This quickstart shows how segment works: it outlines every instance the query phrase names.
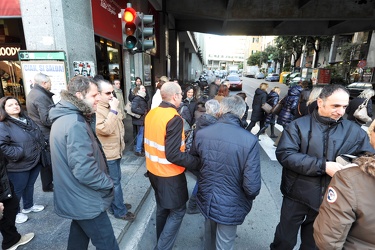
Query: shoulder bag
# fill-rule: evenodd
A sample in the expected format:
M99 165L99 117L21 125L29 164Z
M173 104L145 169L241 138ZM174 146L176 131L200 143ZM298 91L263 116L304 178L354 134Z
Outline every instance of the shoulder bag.
M262 104L261 108L268 114L270 114L272 109L272 106L270 105L266 102L267 103Z
M283 106L284 100L285 97L281 100L272 108L271 113L277 115L279 114Z
M131 103L130 101L126 104L125 109L126 113L135 118L139 119L141 116L141 115L133 113L131 110Z
M367 123L368 122L372 121L371 117L368 116L367 109L367 105L369 100L367 98L362 104L358 106L358 107L355 111L353 115L355 118L361 122Z

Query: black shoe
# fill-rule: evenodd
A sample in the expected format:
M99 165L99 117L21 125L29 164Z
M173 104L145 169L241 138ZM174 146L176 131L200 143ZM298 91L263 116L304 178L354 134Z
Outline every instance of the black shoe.
M146 155L144 153L140 152L136 152L134 153L136 156L143 157Z
M132 205L127 203L124 204L127 210L130 210L132 207Z
M48 188L50 189L43 189L43 192L53 192L55 190L52 188Z
M270 138L277 138L277 136L273 134L272 135L271 133Z
M148 178L149 176L148 177L148 172L146 172L145 171L144 176Z

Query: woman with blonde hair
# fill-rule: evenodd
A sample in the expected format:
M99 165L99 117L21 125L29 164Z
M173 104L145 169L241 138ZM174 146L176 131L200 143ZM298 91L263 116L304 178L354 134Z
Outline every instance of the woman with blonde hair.
M354 113L359 106L367 100L368 100L367 107L367 113L369 117L372 117L372 97L373 97L375 93L373 89L364 89L359 96L351 100L345 112L346 112L347 116L347 119L355 122L360 126L365 124L366 122L359 120L354 117Z
M250 132L255 125L258 120L260 123L260 128L264 127L266 115L263 109L262 110L262 106L267 100L267 93L268 83L261 83L259 87L259 88L256 89L252 105L252 108L251 121L249 125L246 129Z

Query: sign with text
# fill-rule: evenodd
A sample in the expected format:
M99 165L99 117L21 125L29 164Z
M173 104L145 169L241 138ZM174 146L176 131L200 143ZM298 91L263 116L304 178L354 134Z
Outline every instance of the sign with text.
M65 61L21 61L21 66L25 93L26 97L34 85L34 77L38 72L45 74L49 76L51 80L51 92L55 94L53 97L54 102L57 103L60 99L60 91L67 88L67 82L65 66Z
M20 50L21 49L20 44L1 44L0 47L0 60L7 60L18 61L18 53Z

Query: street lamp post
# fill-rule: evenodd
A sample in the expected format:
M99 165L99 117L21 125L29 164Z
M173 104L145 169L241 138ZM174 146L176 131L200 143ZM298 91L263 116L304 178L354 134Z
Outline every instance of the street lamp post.
M313 68L316 68L318 63L318 57L320 48L320 44L318 39L317 39L314 44L314 53L313 64Z

